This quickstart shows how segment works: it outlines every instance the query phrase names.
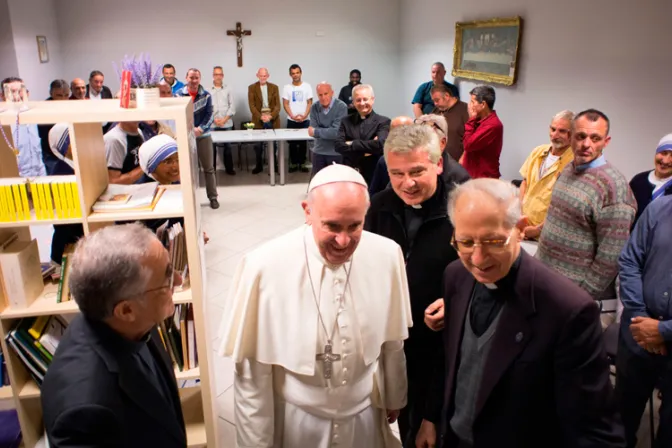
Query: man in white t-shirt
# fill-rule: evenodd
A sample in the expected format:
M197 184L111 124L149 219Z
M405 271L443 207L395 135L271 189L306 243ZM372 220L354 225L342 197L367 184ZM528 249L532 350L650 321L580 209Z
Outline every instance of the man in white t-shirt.
M302 71L300 65L294 64L289 67L289 73L292 79L292 83L284 86L282 96L284 109L288 116L287 129L299 129L308 128L310 124L309 118L310 110L313 100L312 89L309 83L302 82ZM305 165L306 161L306 152L307 146L306 141L289 141L289 173L299 170L304 173L309 171Z

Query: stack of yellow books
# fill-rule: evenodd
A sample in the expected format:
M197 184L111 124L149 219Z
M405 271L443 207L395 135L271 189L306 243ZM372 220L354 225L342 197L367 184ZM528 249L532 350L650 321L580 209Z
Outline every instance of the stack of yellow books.
M0 180L0 222L11 222L27 220L31 219L30 209L27 192L27 179L21 178L4 178Z
M36 178L30 182L36 218L40 220L65 219L80 218L82 215L77 183L74 175L67 176L56 176Z

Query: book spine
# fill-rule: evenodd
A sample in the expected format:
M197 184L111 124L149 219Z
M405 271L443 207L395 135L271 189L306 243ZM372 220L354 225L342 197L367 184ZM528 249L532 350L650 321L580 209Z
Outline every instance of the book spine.
M4 187L6 195L9 211L9 217L8 221L9 221L13 222L17 220L16 217L16 211L14 206L14 202L12 194L11 187L10 186L6 186Z
M26 220L30 220L31 218L30 209L27 192L27 188L26 183L22 183L20 186L20 192L23 205L24 213L24 219Z
M66 266L67 268L67 258L68 258L67 254L64 254L62 258L61 266L61 270L56 299L57 304L62 302L63 281L64 281Z
M45 199L45 204L46 208L45 211L46 219L54 219L54 208L50 186L47 182L43 186L43 191Z
M74 217L79 218L83 217L82 216L82 212L79 193L77 183L73 182L74 183L70 183L72 191L74 204Z
M3 222L8 222L9 220L9 211L4 186L0 186L0 221Z
M17 220L24 220L23 204L20 195L19 188L19 184L13 184L11 185L15 208L17 213Z
M64 218L71 218L70 212L71 206L72 205L68 203L68 199L67 195L65 191L65 185L63 182L59 182L58 186L61 203L63 210L64 214Z
M71 183L65 183L63 184L68 206L68 216L69 218L73 218L76 216L75 211L73 196L71 187Z
M57 219L63 219L63 213L62 206L60 201L60 197L58 193L58 184L54 182L51 183L51 188L52 194L54 201Z

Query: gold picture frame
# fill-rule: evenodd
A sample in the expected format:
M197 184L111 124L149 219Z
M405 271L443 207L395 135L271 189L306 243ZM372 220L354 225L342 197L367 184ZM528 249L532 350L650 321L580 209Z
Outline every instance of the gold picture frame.
M38 53L39 59L41 63L45 63L49 62L49 56L47 44L47 40L46 36L36 36L37 43L38 47Z
M522 24L522 19L518 16L510 18L499 18L480 21L460 22L456 23L453 66L452 75L456 77L501 84L509 86L515 84L517 76Z

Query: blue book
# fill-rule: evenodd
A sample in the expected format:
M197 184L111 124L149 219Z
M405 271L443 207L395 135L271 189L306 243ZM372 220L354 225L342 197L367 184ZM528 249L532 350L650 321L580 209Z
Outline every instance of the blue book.
M7 448L19 448L22 438L21 431L16 410L7 410L5 411L0 411L0 447Z

